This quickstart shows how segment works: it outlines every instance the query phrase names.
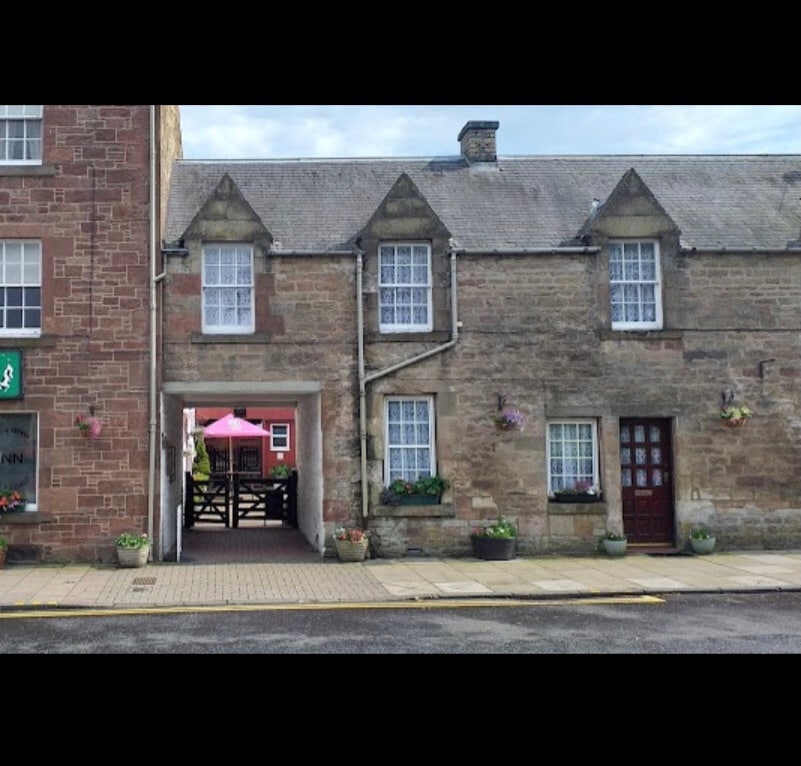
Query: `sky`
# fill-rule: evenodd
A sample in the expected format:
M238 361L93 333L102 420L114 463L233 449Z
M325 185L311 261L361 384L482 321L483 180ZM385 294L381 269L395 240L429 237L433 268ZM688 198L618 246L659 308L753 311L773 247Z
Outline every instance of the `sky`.
M376 157L450 157L459 155L458 135L468 120L498 121L497 146L498 155L665 154L801 154L801 105L421 105L180 105L184 159L288 159Z

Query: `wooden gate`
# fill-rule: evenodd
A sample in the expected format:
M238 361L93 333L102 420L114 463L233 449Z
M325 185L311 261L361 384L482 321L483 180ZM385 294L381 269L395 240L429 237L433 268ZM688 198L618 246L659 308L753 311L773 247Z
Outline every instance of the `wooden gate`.
M298 473L294 470L288 478L252 478L235 474L224 477L214 477L206 481L195 481L190 473L185 474L184 527L188 529L200 522L222 524L226 527L237 528L241 519L278 520L297 528L297 493Z

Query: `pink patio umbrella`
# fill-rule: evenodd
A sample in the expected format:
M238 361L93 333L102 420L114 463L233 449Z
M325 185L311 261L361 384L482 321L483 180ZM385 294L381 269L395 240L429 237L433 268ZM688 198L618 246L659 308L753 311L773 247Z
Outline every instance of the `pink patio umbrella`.
M232 442L234 438L257 437L265 437L270 436L271 432L251 423L244 419L236 417L230 413L210 424L204 428L204 437L221 438L228 438L229 446L229 474L233 469L233 459Z

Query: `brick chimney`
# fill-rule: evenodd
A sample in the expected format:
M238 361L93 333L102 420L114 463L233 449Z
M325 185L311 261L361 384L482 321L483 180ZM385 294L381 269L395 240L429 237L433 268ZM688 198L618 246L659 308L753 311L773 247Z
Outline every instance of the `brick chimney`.
M496 142L496 131L500 124L496 121L470 121L465 124L458 137L460 144L462 156L471 163L493 163L497 161Z

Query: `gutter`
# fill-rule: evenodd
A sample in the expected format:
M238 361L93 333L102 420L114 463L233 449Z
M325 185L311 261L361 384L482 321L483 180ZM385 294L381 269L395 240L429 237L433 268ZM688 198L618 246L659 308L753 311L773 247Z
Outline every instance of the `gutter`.
M459 248L456 252L461 255L514 255L518 254L522 255L531 254L594 254L602 251L602 247L578 246L566 246L562 247L546 247L524 248L498 248L491 250L484 248L475 249Z
M156 327L157 314L156 307L156 286L160 280L156 274L156 257L159 252L157 238L157 207L158 197L156 193L157 186L156 149L156 105L150 105L150 200L150 239L149 250L150 272L150 319L149 408L150 418L148 431L149 437L148 503L147 532L151 541L155 541L154 532L156 474L156 455L157 441L156 437L157 421L157 367L156 344L157 340ZM158 551L150 553L156 560L161 561L163 543L159 534L158 539Z
M392 373L457 346L459 329L457 291L456 258L457 252L453 247L449 247L451 263L451 315L452 321L451 340L435 348L389 367L369 374L365 375L363 296L363 259L364 251L354 249L357 265L357 311L359 402L360 454L362 509L362 520L367 519L369 511L366 448L367 433L366 428L366 390L367 384Z
M801 250L799 247L788 247L784 248L776 247L766 247L740 246L736 245L734 246L701 246L695 247L683 246L679 248L678 253L684 255L689 255L697 253L717 253L722 254L726 253L741 254L755 253L762 254L798 254Z

